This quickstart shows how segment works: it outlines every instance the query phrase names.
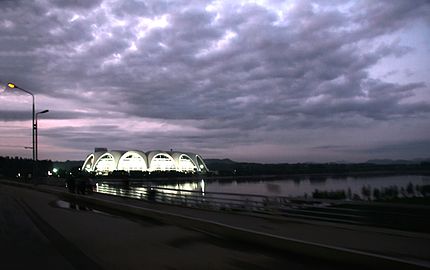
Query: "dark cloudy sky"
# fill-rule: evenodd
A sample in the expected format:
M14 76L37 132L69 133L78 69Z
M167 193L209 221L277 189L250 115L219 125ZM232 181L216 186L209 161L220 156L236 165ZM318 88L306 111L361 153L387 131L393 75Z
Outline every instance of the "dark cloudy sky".
M4 84L10 81L35 93L37 110L49 109L50 113L42 115L39 123L40 159L82 159L97 146L112 149L173 149L200 153L206 158L229 158L241 161L276 162L325 161L362 161L375 158L417 158L430 156L430 0L309 1L258 0L254 1L218 1L62 0L0 0L0 81ZM22 147L31 145L31 97L3 88L0 94L0 155L17 155L31 157L31 151Z

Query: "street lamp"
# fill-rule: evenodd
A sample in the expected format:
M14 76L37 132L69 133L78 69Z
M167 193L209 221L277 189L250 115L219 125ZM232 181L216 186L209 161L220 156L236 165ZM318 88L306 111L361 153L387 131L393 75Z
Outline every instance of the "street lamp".
M36 158L35 139L35 128L36 130L35 121L35 97L33 93L20 87L19 87L13 83L10 82L6 85L10 88L13 89L17 89L22 91L32 96L32 140L33 160L33 173L32 175L34 178L35 174L35 162Z
M38 161L38 116L39 114L43 114L49 112L49 110L44 110L36 113L35 128L35 159L37 163Z
M38 164L39 166L38 161L38 118L39 114L43 114L49 112L49 110L44 110L36 113L35 124L35 159L36 164L35 165L36 168L35 171L36 174L34 175L37 176L38 174L38 169L39 171Z

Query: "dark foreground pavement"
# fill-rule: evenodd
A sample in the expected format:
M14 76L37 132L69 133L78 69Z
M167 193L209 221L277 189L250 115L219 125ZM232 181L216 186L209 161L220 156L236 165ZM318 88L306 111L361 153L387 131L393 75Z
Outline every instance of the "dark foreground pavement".
M1 269L346 269L341 266L307 257L265 249L247 244L234 242L219 235L210 234L172 225L143 217L125 216L88 209L86 205L73 205L54 195L23 188L0 184L0 261Z

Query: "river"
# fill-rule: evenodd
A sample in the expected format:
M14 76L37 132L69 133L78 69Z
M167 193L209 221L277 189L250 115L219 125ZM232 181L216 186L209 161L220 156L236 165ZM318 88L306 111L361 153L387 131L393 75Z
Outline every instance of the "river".
M243 179L239 181L208 181L203 178L199 181L170 184L156 185L160 187L209 192L237 193L244 194L251 194L271 196L279 196L296 197L311 196L316 190L324 192L343 191L351 195L356 194L362 197L363 187L370 189L371 192L377 189L381 191L396 187L401 194L402 189L406 191L409 185L413 187L413 193L417 193L416 186L423 186L430 185L430 176L418 175L390 175L388 176L338 176L334 177L310 176L305 176L293 178L288 178L276 180L264 180L266 179L248 181Z

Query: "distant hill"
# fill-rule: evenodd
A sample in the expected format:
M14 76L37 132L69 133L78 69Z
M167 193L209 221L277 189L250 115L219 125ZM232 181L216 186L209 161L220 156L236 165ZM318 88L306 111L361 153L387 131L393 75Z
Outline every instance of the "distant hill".
M365 163L376 164L386 165L393 164L419 164L423 162L430 162L430 158L415 158L417 159L407 160L399 159L395 160L389 159L375 159L369 160Z
M364 173L372 173L376 172L381 173L404 173L408 172L419 173L426 173L430 172L430 159L398 160L382 159L372 160L362 163L348 163L344 161L340 162L320 163L289 163L271 164L236 162L229 159L207 159L205 161L209 169L221 176L242 175L274 175L297 174L341 174Z

